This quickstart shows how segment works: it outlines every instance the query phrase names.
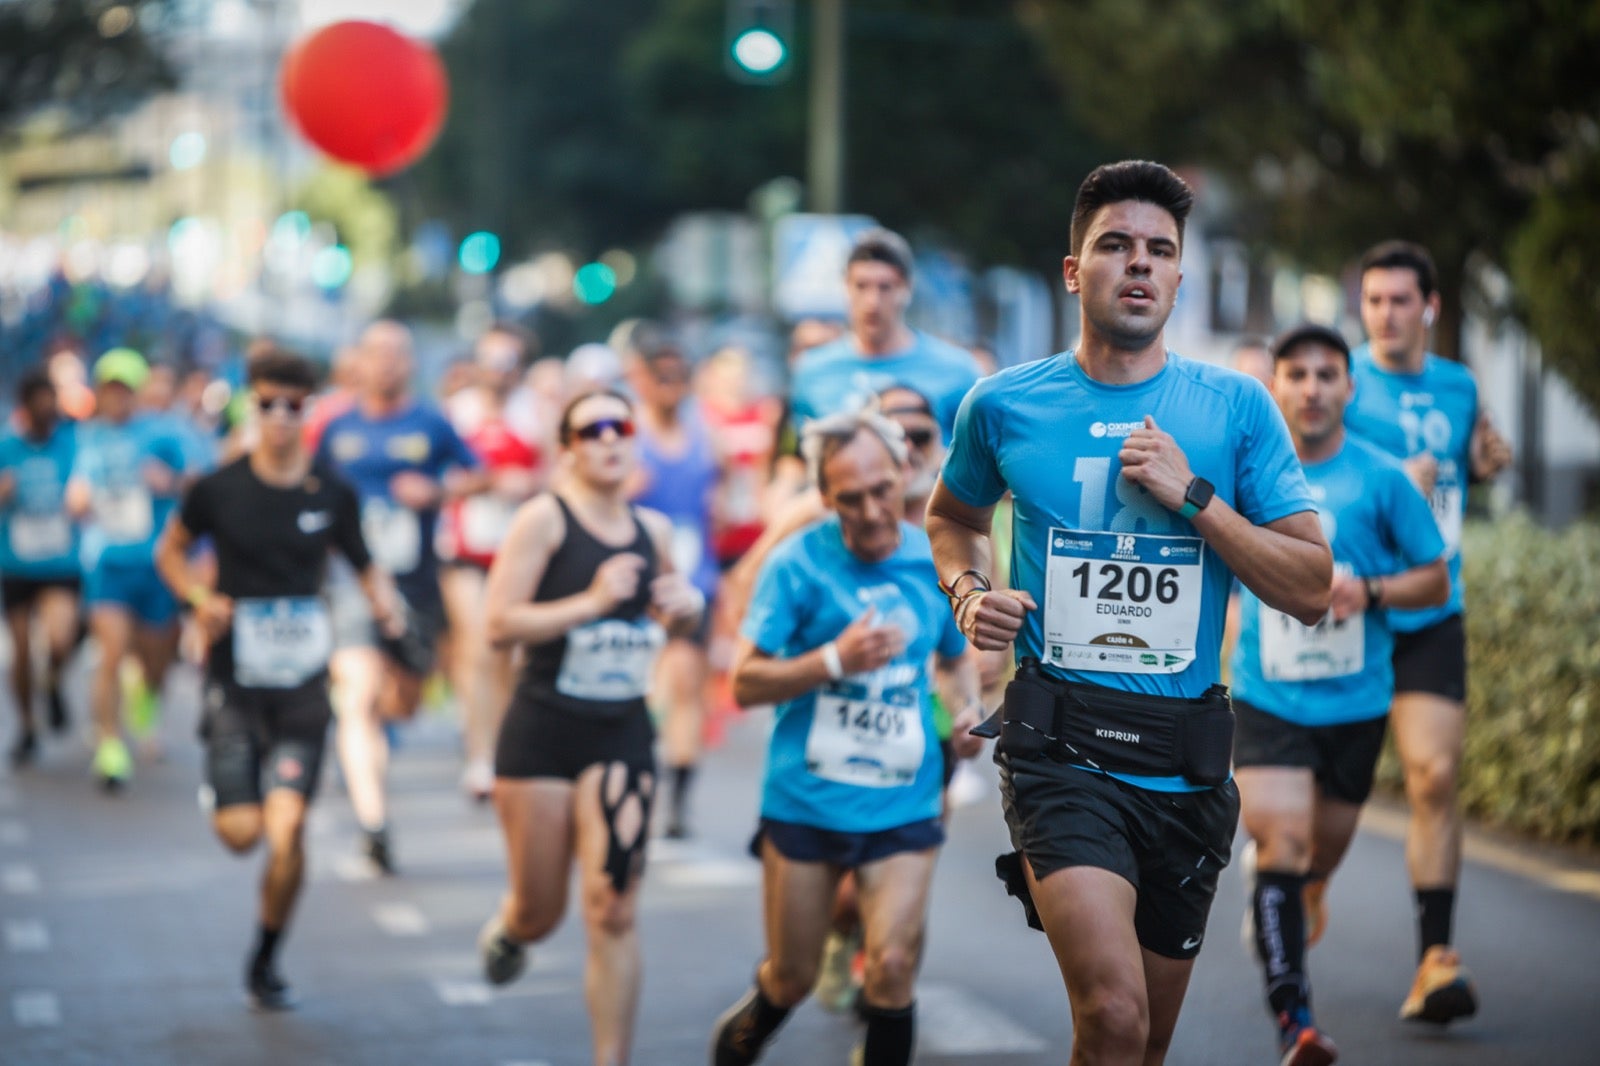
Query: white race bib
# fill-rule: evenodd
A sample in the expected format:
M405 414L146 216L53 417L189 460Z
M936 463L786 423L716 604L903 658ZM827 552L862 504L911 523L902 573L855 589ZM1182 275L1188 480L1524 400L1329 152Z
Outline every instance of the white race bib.
M416 513L375 498L367 501L362 507L362 522L363 534L373 559L391 574L408 574L416 569L421 559L421 521Z
M1446 548L1446 557L1453 556L1459 551L1463 527L1463 488L1458 484L1436 484L1429 496L1429 504Z
M149 539L153 531L153 503L150 493L140 485L134 487L104 488L95 490L91 498L91 507L94 520L111 544L135 544Z
M704 550L704 539L700 530L691 525L674 523L671 536L670 549L675 570L686 578L692 578L699 570Z
M641 698L648 691L655 662L666 641L665 632L659 624L647 619L631 622L618 619L601 619L570 631L555 688L564 695L594 701L625 701Z
M495 554L508 534L515 508L509 501L495 495L476 495L464 500L460 513L462 543L468 553L481 556Z
M234 680L241 686L256 688L294 688L314 678L326 668L333 646L330 616L323 601L318 597L241 599L235 602L233 619Z
M69 553L72 546L72 530L70 521L65 514L33 514L18 512L10 516L9 531L12 552L20 562L30 562L58 558Z
M1179 673L1195 660L1203 582L1204 541L1199 537L1077 531L1051 528L1047 548L1043 630L1047 662L1066 669L1126 673Z
M927 746L917 688L908 686L889 688L869 684L870 675L860 675L829 683L816 697L806 749L807 770L816 776L839 783L876 788L898 787L912 784L924 760Z
M1364 613L1358 613L1340 622L1333 622L1331 612L1313 626L1307 627L1292 617L1262 604L1259 618L1260 658L1263 677L1272 681L1300 682L1322 680L1359 673L1364 669Z

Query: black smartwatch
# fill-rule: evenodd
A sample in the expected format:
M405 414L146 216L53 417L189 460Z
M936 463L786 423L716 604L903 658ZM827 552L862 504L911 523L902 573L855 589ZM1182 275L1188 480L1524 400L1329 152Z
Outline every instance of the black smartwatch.
M1191 519L1210 503L1214 495L1214 485L1202 477L1195 476L1185 490L1184 502L1178 513L1185 519Z

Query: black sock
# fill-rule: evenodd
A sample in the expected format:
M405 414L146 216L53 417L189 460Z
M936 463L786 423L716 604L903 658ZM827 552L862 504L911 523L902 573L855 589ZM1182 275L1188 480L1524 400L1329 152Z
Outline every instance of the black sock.
M1417 916L1419 929L1419 961L1431 946L1448 945L1451 941L1455 892L1453 887L1419 889L1415 891Z
M792 1008L779 1007L766 998L757 981L741 1000L725 1015L726 1019L718 1034L717 1043L719 1049L725 1046L736 1053L736 1060L753 1061L762 1047L785 1021Z
M672 813L681 820L686 808L687 796L696 768L694 764L670 767L670 800Z
M1263 966L1268 1003L1274 1015L1309 1010L1309 990L1305 974L1305 935L1302 891L1306 879L1303 875L1278 871L1258 870L1253 901L1256 949Z
M259 925L257 943L250 967L252 974L262 973L271 969L282 931L271 929L264 925Z
M859 1012L867 1023L863 1051L863 1066L907 1066L911 1061L915 1038L915 1003L903 1008L882 1008L863 1002Z

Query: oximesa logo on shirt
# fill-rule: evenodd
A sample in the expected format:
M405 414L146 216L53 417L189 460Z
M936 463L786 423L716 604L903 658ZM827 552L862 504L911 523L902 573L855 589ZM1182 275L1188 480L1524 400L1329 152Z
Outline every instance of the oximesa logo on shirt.
M1126 422L1110 422L1096 421L1090 425L1089 430L1092 437L1099 438L1111 437L1116 438L1124 438L1143 426L1143 420Z

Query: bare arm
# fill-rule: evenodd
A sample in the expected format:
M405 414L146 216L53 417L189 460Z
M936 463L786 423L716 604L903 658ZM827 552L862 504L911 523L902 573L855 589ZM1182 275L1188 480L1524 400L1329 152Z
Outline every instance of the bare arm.
M1334 579L1332 595L1332 611L1334 619L1340 621L1375 606L1386 608L1418 609L1442 605L1448 600L1450 589L1448 565L1444 558L1391 575L1339 576ZM1378 602L1374 604L1368 594L1368 580L1377 584L1379 591Z
M672 552L672 526L669 519L654 510L641 509L639 513L655 547L658 564L658 574L651 584L651 611L673 637L687 636L694 631L706 606L704 595L676 570Z
M1190 521L1212 549L1227 563L1239 580L1269 606L1293 616L1306 625L1313 625L1327 613L1331 599L1332 557L1314 511L1299 512L1260 527L1253 524L1217 497Z
M388 636L397 637L404 631L404 624L398 608L399 597L390 575L375 564L370 564L358 574L358 580L376 622L381 630Z
M969 735L969 730L984 719L979 681L978 652L969 648L964 654L952 658L936 657L936 671L940 694L952 717L951 743L957 757L965 759L975 755L982 749L982 739Z
M786 702L821 686L831 678L821 648L791 658L778 658L761 651L747 638L740 637L736 647L730 671L734 700L743 707Z
M964 571L971 570L987 576L992 571L992 547L990 536L994 506L979 508L966 504L946 488L941 477L935 486L928 505L926 525L936 569L946 587ZM974 594L962 601L956 620L969 641L980 650L995 651L1007 648L1020 630L1026 611L1038 609L1030 594L1021 590L997 589L991 592ZM956 583L955 591L964 595L980 585L970 576Z
M485 597L487 638L499 649L519 643L544 643L603 615L605 608L590 589L559 600L537 603L531 602L549 560L565 534L565 522L553 497L539 497L520 507L490 570Z
M157 543L154 560L158 574L178 598L194 607L197 620L210 643L220 639L231 624L233 602L230 597L216 592L201 580L189 564L188 554L195 539L176 513L172 514Z

